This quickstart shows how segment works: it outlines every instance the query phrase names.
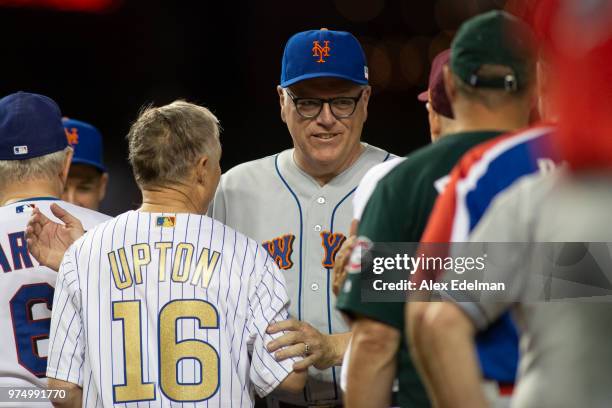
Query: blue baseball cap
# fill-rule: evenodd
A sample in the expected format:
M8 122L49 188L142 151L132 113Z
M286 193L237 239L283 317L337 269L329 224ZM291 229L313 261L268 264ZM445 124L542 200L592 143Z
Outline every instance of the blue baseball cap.
M74 151L72 162L74 164L83 164L92 166L105 173L107 170L103 163L103 158L102 137L100 132L93 126L87 123L74 119L64 118L63 123L65 134L69 144L73 147Z
M322 29L297 33L290 38L285 47L282 62L281 80L280 85L285 88L303 80L321 77L333 77L345 79L361 85L368 85L368 68L364 52L358 40L351 34L347 32Z
M61 151L68 146L62 123L62 117L58 105L51 99L42 95L23 92L18 92L0 99L0 160L25 160Z

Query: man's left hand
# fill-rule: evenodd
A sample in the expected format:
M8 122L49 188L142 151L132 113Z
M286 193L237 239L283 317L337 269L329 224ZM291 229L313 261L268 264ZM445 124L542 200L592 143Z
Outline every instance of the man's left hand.
M304 357L304 359L296 363L293 367L295 371L302 371L307 369L312 365L318 369L326 369L335 365L338 359L337 340L335 336L323 334L308 323L293 319L290 319L276 323L271 324L266 331L270 334L286 331L288 332L267 344L267 348L269 352L275 352L275 358L280 361L293 357Z

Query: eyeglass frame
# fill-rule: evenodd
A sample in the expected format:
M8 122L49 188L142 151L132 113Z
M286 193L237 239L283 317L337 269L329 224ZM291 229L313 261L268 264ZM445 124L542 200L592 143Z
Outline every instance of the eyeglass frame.
M297 112L302 118L307 119L313 119L318 117L321 113L326 102L330 107L330 111L336 119L345 119L349 118L353 116L357 108L357 106L366 88L362 88L359 94L355 97L345 96L330 98L299 97L298 97L291 92L289 88L284 88L289 96L293 102ZM335 114L331 104L337 99L348 99L353 100L354 104L353 110L349 115L345 116L339 116ZM301 113L297 105L300 100L313 100L320 101L321 103L319 110L316 115L310 116L306 116Z

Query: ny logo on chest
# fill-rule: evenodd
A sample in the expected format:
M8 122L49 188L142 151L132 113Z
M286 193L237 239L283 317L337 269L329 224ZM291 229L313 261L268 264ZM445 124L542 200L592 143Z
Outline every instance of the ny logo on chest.
M284 270L289 269L293 266L292 255L295 236L291 234L287 234L262 243L263 246L267 251L277 264L279 268ZM333 268L336 254L342 245L346 238L342 233L333 233L328 231L324 231L320 233L321 239L321 244L324 250L321 262L323 268Z

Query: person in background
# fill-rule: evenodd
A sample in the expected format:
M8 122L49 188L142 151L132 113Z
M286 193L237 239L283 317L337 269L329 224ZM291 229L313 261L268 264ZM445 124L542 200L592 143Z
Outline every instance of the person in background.
M609 2L585 2L542 0L535 26L550 59L552 105L558 119L552 138L555 147L566 164L561 170L526 177L497 198L469 237L476 248L485 242L510 243L503 246L503 262L487 262L486 274L479 280L485 284L493 282L506 284L506 290L498 293L472 290L449 293L415 330L423 340L417 343L424 371L431 373L430 382L433 393L440 407L489 407L483 388L479 384L481 374L474 349L475 335L489 327L504 313L511 311L520 329L521 347L518 383L512 402L512 407L608 407L612 398L611 351L609 340L612 335L612 307L609 301L610 243L612 239L609 213L612 206L612 82L612 9ZM561 243L557 257L551 259L539 249L551 242ZM451 271L440 278L446 282L454 275ZM541 283L555 287L556 291L542 288Z
M97 211L106 194L107 185L109 180L107 169L103 162L103 147L101 134L95 127L87 123L75 119L63 118L63 124L67 139L74 152L69 174L62 196L63 200L79 206Z
M53 302L57 276L56 272L38 263L31 254L26 241L26 226L32 212L38 212L63 219L64 213L59 210L58 203L82 220L84 227L90 229L110 218L106 216L59 200L65 184L71 162L72 148L68 145L62 125L60 109L52 99L38 94L19 92L0 98L0 305L0 331L4 333L0 350L0 387L30 387L45 388L47 384L46 372L48 359L51 306ZM29 401L10 401L10 407L51 407L50 403L33 404Z
M445 88L456 120L454 133L442 137L439 141L414 152L379 182L363 214L358 230L358 241L353 254L376 243L395 242L419 242L438 194L442 191L454 166L470 148L505 133L518 130L528 125L531 108L535 102L535 60L530 40L531 32L523 22L505 12L493 11L472 18L463 24L452 42L450 63L444 67ZM361 297L363 277L369 270L361 268L359 252L351 264L359 266L353 273L349 273L338 298L337 307L353 319L353 332L346 398L351 407L389 407L393 380L399 378L399 401L400 406L423 407L430 405L423 383L409 354L409 348L402 338L404 334L404 302L364 301ZM379 293L385 296L390 295L389 291ZM512 36L508 36L508 30L512 30Z
M356 239L356 234L360 219L371 195L376 187L378 181L404 160L403 156L386 161L373 167L364 175L355 192L353 199L353 220L351 224L350 236L344 243L337 255L334 267L333 290L335 295L338 295L348 272L347 264ZM417 99L425 104L427 110L432 142L451 132L454 122L452 108L446 94L444 87L443 67L450 62L450 48L439 53L432 62L428 89L418 95ZM346 392L348 366L350 362L349 358L351 347L349 343L343 359L341 381L341 388Z
M441 137L453 131L454 115L451 104L446 93L443 72L444 66L448 65L450 61L451 49L445 49L436 56L432 62L431 70L430 72L428 89L418 95L418 100L422 102L426 102L426 108L428 112L428 119L430 127L431 137L432 142L436 141Z

